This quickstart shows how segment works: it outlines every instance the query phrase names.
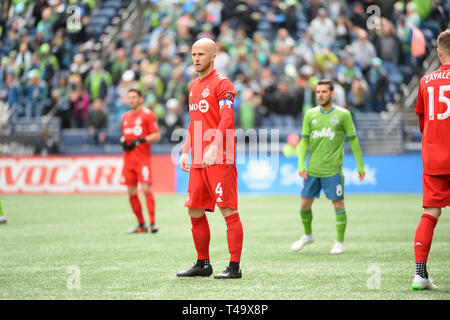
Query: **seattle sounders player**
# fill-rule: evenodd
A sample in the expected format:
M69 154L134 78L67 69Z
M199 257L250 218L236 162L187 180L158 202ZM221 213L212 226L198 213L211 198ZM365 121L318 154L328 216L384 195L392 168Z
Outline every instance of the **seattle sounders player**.
M302 138L298 147L299 162L298 167L300 176L304 179L301 195L301 209L300 214L304 229L304 235L297 241L292 244L291 249L295 251L300 250L306 245L312 243L314 239L311 226L313 217L311 209L314 199L319 197L322 189L333 205L336 215L336 221L337 239L331 251L332 255L342 253L344 248L343 244L347 218L344 201L344 178L342 172L342 167L344 159L344 142L347 137L355 158L360 181L364 179L365 174L361 150L351 115L347 109L337 106L333 102L334 90L332 80L320 80L316 88L316 95L319 105L305 112L302 129ZM310 153L307 168L304 167L308 148Z

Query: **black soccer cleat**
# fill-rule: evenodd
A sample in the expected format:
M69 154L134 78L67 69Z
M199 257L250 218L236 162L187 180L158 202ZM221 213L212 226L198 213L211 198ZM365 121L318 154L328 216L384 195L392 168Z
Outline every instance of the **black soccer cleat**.
M181 271L177 273L177 277L198 277L196 276L205 277L209 277L213 272L211 265L204 266L200 266L196 264L193 267L187 270Z
M155 233L158 232L159 228L153 223L151 223L150 230L151 228L151 233Z
M240 269L236 270L229 267L227 267L223 272L218 274L213 277L216 279L237 279L242 278L242 273Z

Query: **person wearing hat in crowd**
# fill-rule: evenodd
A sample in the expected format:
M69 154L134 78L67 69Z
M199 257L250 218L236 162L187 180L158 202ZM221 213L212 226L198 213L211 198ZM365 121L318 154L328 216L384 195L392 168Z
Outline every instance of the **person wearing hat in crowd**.
M41 75L42 79L48 83L52 80L54 75L59 71L60 67L57 59L51 52L51 46L47 43L43 43L39 49L39 62Z

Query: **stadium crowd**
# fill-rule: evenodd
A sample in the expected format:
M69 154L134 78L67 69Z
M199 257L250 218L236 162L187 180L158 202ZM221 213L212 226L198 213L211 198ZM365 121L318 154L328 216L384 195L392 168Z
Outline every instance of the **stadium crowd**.
M331 77L335 82L335 102L355 113L382 112L401 84L409 80L431 47L431 40L443 29L447 28L449 13L448 2L437 0L384 1L368 0L355 1L347 0L249 0L245 1L149 0L141 16L142 29L126 24L107 49L107 60L87 61L96 39L89 27L91 15L104 3L109 1L81 0L10 0L2 2L0 10L0 94L3 104L13 111L11 121L21 117L39 117L50 112L61 118L62 128L87 128L94 144L104 144L106 129L120 126L121 115L127 110L126 93L129 88L138 88L144 93L144 104L155 112L164 136L163 141L169 142L172 131L176 128L186 126L188 84L196 75L191 64L190 47L195 40L202 37L212 37L218 44L216 69L231 78L237 89L236 106L236 125L244 129L265 126L291 126L301 123L303 112L315 105L314 87L320 77ZM68 7L74 4L81 8L81 29L67 29Z

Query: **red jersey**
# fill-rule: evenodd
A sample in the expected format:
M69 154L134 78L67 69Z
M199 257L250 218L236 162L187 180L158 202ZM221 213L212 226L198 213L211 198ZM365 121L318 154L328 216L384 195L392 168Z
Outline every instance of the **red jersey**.
M126 142L130 143L132 140L145 137L154 132L159 131L157 120L153 112L149 109L141 106L139 110L136 113L130 110L123 114L121 122L122 130L122 134L125 138ZM144 161L149 161L151 154L151 143L140 143L137 147L129 151L124 151L124 166L129 167L141 164Z
M420 81L416 107L416 112L419 116L423 116L422 157L424 173L431 175L439 175L450 174L450 145L449 141L450 133L450 65L442 65L439 69L422 77Z
M197 78L189 85L189 112L191 120L188 129L188 135L182 152L187 152L192 149L193 168L201 168L203 156L210 144L215 144L218 148L218 153L216 163L231 164L235 164L235 150L236 146L234 128L234 99L236 91L231 81L225 76L219 73L215 69L203 79Z

